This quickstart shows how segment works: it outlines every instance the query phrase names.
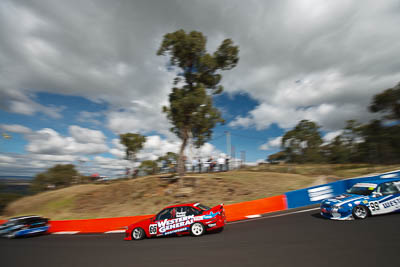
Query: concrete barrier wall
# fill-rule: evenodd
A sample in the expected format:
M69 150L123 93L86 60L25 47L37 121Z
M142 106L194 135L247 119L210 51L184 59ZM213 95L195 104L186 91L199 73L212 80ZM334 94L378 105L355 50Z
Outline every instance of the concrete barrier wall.
M126 226L144 219L151 217L155 215L144 215L142 216L121 217L115 218L87 219L81 220L68 220L50 221L51 227L49 233L62 232L96 233L123 230ZM228 222L246 219L248 215L261 214L269 212L277 211L286 209L286 200L284 195L256 200L228 205L224 205L227 220Z
M288 208L296 208L310 205L319 203L323 200L340 194L346 191L346 184L342 181L338 181L331 183L312 187L293 191L285 193Z
M285 210L319 203L324 199L344 193L349 188L356 183L368 181L383 178L400 178L400 170L392 172L373 176L356 178L343 180L331 183L288 192L283 195L266 198L234 204L225 205L225 210L228 223L229 222L246 219L248 216L264 214L265 213ZM131 224L150 217L154 215L137 216L113 218L89 219L81 220L68 220L50 221L51 227L49 232L69 232L94 233L124 230L125 227ZM0 220L0 224L6 222Z
M262 214L270 212L285 210L287 209L286 199L285 195L277 196L266 198L250 201L238 203L227 205L224 206L226 217L228 222L240 220L248 218L247 216L256 215Z
M59 232L69 232L92 233L107 232L109 231L124 230L124 227L139 221L154 216L152 215L144 215L140 216L123 217L111 218L90 219L76 220L66 220L50 221L51 226L49 231L50 233Z

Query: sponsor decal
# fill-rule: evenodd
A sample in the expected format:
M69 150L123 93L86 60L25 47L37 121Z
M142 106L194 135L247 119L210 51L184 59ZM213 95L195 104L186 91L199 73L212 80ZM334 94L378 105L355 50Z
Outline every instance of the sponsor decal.
M163 235L167 235L180 232L189 230L189 229L187 226L186 228L176 229L175 230L163 233Z
M311 201L318 201L320 200L329 198L334 196L333 194L333 190L331 186L324 186L320 187L314 188L308 190L308 194Z
M400 198L398 198L388 201L382 203L383 207L386 209L388 208L400 206Z
M170 220L166 219L162 221L158 221L157 224L160 233L164 233L170 230L187 226L192 224L193 222L194 224L194 215L189 215L191 216L186 216Z
M203 215L203 219L206 220L207 219L211 219L218 215L219 213L220 215L220 212L216 212L216 213L211 212L211 213L207 215Z
M176 215L177 218L186 216L186 212L177 212Z
M361 201L365 204L367 204L369 202L366 200Z
M394 178L398 177L398 174L385 174L387 175L382 175L381 178Z
M200 221L204 219L203 216L195 216L194 219L196 221Z
M334 199L336 199L338 200L343 199L349 197L349 195L343 194L338 196Z

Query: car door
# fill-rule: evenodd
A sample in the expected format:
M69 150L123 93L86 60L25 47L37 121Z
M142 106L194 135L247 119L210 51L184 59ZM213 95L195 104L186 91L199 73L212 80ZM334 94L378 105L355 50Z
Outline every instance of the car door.
M176 218L175 217L176 212L174 208L166 208L159 212L156 216L155 221L154 223L149 225L149 231L150 235L161 235L165 234L169 227L167 226L171 225L171 221Z
M395 182L386 182L379 185L376 190L378 196L373 199L374 200L369 202L371 213L372 215L379 214L384 214L388 213L393 212L400 209L400 181Z

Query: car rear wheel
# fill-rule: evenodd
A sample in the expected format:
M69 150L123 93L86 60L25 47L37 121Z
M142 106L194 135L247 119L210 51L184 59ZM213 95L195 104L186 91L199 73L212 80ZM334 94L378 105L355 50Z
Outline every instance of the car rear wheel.
M145 237L145 233L143 229L139 227L135 228L134 228L132 232L132 239L136 240L140 240L144 238Z
M200 236L204 234L205 230L205 228L203 224L201 223L197 222L193 224L192 223L190 230L191 234L194 236Z
M365 219L368 215L368 211L366 207L362 205L359 205L354 207L352 213L354 218L359 219Z

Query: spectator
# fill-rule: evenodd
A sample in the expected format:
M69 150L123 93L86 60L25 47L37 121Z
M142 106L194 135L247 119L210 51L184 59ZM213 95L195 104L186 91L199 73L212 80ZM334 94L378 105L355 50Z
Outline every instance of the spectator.
M229 171L229 157L226 157L225 162L225 171Z
M225 163L225 159L221 156L220 156L217 161L219 166L219 171L221 172L223 171L223 167Z
M202 167L202 163L201 158L198 158L198 165L199 173L201 173Z
M194 174L196 167L197 163L198 165L198 160L195 158L193 158L192 161L192 171Z
M209 161L208 159L209 163L209 168L208 172L212 172L214 167L215 162L214 162L212 157L210 157Z
M209 172L210 163L211 162L206 159L204 159L203 163L204 169L207 171L205 172Z

